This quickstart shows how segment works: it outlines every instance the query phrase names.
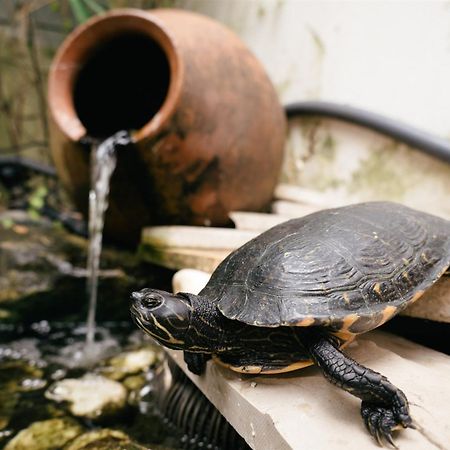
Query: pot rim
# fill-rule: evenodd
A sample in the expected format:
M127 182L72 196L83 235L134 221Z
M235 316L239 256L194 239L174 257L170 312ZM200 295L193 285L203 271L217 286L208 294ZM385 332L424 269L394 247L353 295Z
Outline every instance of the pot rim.
M133 132L132 137L135 142L153 137L164 126L174 113L180 97L184 78L184 69L176 41L174 37L159 18L150 12L131 8L116 9L90 19L85 23L77 27L64 41L59 48L50 67L48 86L48 102L50 113L61 131L73 141L78 141L87 135L87 130L78 117L74 106L73 91L76 79L81 68L95 47L125 32L131 31L148 36L158 44L166 55L170 69L170 80L167 95L160 109L143 127Z

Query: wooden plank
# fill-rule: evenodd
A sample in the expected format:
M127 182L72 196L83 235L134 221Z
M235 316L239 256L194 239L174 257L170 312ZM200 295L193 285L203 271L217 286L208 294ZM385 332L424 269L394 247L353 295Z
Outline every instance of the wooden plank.
M360 401L326 382L318 369L313 367L282 375L262 376L240 375L209 361L205 375L198 377L189 372L184 363L181 352L168 351L183 370L255 450L321 449L326 448L353 450L380 448L365 430L359 412ZM450 438L450 357L387 333L375 331L360 337L345 350L352 357L363 364L385 375L397 386L403 390L409 399L413 418L418 425L419 430L403 430L395 436L396 442L400 447L410 450L447 449ZM178 277L178 290L194 292L202 288L199 284L194 285L192 273L181 281Z
M238 230L230 228L207 227L185 226L156 226L154 227L148 227L143 229L141 243L152 247L161 248L167 247L174 248L189 248L214 250L233 249L242 245L259 234L258 232L245 230Z

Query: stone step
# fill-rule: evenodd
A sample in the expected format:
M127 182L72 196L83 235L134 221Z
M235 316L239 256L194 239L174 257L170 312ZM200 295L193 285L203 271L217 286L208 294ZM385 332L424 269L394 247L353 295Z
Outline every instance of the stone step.
M200 377L188 372L183 360L181 351L169 351L170 355L207 397L255 450L322 449L344 450L376 449L380 448L365 429L359 413L360 400L329 384L315 367L280 375L262 376L252 376L235 373L212 362L208 363L206 373ZM396 443L400 448L410 450L447 449L450 441L450 357L385 332L373 331L360 337L346 349L349 356L386 376L407 395L411 406L411 413L418 426L417 430L403 430L395 434ZM190 270L178 272L174 278L174 291L198 292L208 280L208 274Z
M141 244L156 248L187 248L213 250L235 249L258 235L258 231L241 230L230 228L211 227L181 226L173 225L171 226L158 226L148 227L143 230Z

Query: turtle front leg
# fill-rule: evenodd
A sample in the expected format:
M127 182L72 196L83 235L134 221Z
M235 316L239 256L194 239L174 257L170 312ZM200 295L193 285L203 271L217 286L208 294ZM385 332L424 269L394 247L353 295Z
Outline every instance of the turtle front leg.
M188 369L192 372L197 375L202 375L205 370L207 361L212 358L210 354L198 353L183 351L184 360L187 365Z
M305 330L305 344L312 358L321 369L326 379L335 385L358 397L362 400L361 409L361 415L370 434L382 445L384 439L395 447L392 437L392 431L401 428L414 428L409 412L409 406L405 394L399 389L389 382L387 378L380 374L359 364L340 351L337 343L331 336L325 335L317 330Z

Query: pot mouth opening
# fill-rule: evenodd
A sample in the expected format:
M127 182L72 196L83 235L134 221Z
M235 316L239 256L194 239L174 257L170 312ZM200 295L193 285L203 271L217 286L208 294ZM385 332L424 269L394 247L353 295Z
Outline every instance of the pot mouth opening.
M155 133L173 112L180 92L181 78L180 61L173 42L156 17L142 11L126 10L117 10L113 12L93 19L74 31L61 46L54 60L49 79L49 105L54 118L64 133L74 140L79 140L84 137L103 139L121 130L131 131L135 141L148 137Z
M171 76L169 62L163 50L160 45L145 34L126 32L107 41L97 47L80 69L75 79L72 93L75 111L80 121L84 126L89 137L105 138L120 130L139 130L146 124L158 113L167 97Z

